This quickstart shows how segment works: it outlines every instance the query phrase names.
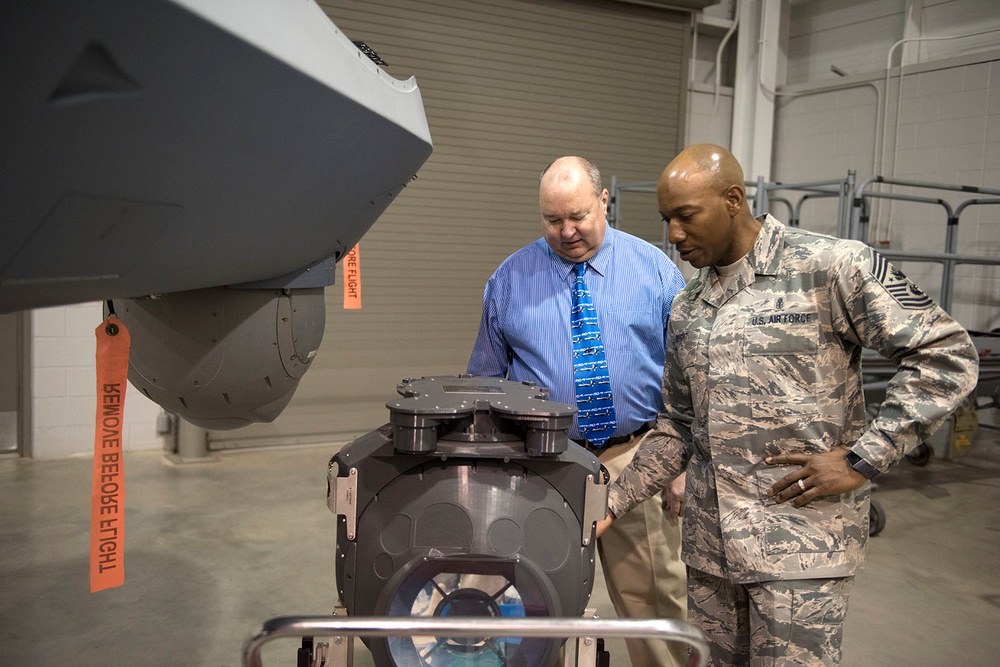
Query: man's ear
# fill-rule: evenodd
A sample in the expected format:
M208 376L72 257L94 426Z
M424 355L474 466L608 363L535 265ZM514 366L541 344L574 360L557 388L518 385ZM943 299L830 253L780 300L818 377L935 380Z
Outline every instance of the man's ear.
M732 184L725 193L728 214L732 217L735 217L743 207L745 200L745 193L742 187L737 184Z

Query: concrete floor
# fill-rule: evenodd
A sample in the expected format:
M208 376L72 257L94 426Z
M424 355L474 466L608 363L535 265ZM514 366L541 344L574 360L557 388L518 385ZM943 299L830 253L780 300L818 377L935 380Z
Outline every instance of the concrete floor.
M0 459L0 542L4 565L0 578L0 666L57 665L145 665L239 666L243 644L266 620L277 616L328 614L336 604L334 565L334 518L325 507L326 466L335 446L225 452L216 463L175 465L158 452L126 453L126 574L124 587L91 594L88 583L90 460L85 458L54 460ZM887 515L887 528L870 542L868 567L857 579L846 627L844 667L994 665L1000 661L1000 511L1000 432L980 428L970 457L918 467L906 461L882 479L876 494ZM263 649L264 665L295 665L295 640L276 640ZM614 616L600 576L591 601L603 617ZM620 642L611 641L613 667L629 665ZM363 646L355 654L358 667L372 664Z

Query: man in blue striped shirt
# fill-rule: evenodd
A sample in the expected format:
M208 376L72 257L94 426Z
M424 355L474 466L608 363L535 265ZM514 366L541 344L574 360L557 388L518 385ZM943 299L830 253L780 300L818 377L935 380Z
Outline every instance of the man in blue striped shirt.
M663 406L661 386L665 355L667 322L673 296L685 285L680 272L659 248L607 225L608 190L603 187L598 169L584 158L569 156L556 159L541 175L539 193L543 237L508 256L486 283L480 329L468 366L468 374L534 382L550 390L550 399L576 405L571 327L572 290L575 264L586 262L585 281L591 293L606 354L617 425L614 435L603 443L591 443L582 438L576 418L568 435L593 451L615 479L634 454ZM616 520L600 540L598 546L610 598L619 617L686 619L686 583L680 553L679 513L684 491L683 477L666 490L664 499L652 498ZM663 641L637 640L626 641L633 667L686 665L686 653L678 646L669 651Z

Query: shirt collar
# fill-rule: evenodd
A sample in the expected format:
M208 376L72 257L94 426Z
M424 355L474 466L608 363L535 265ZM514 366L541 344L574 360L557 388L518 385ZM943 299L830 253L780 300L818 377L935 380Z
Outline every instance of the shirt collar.
M748 256L756 274L765 275L776 275L780 266L781 254L784 238L784 225L768 213L760 219L762 223L762 227L756 238L754 246Z
M736 282L737 292L753 282L755 275L776 275L780 265L784 234L784 225L768 213L760 218L762 226L749 253L738 263L739 269L736 274ZM719 307L726 299L718 282L714 279L715 269L711 267L703 267L691 282L701 282L697 292L704 301L715 307Z
M609 224L606 228L603 243L598 250L587 262L599 275L603 276L607 275L613 255L613 248L616 236L620 233ZM563 280L570 280L576 263L567 261L555 253L546 243L550 258Z

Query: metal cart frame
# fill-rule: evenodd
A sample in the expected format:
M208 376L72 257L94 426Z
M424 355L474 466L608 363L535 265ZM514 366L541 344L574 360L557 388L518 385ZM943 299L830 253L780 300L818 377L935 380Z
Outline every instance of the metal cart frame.
M387 637L404 637L418 635L446 635L450 637L498 637L579 638L575 647L568 647L565 665L596 665L596 638L642 638L681 642L691 647L687 667L706 667L708 660L708 646L703 634L691 626L678 621L662 619L535 618L508 618L384 617L352 618L335 616L294 616L273 618L264 623L261 630L245 643L243 654L243 667L263 667L260 653L263 645L275 639L322 636L332 637L329 653L324 655L323 664L329 667L353 667L353 637L358 636Z

